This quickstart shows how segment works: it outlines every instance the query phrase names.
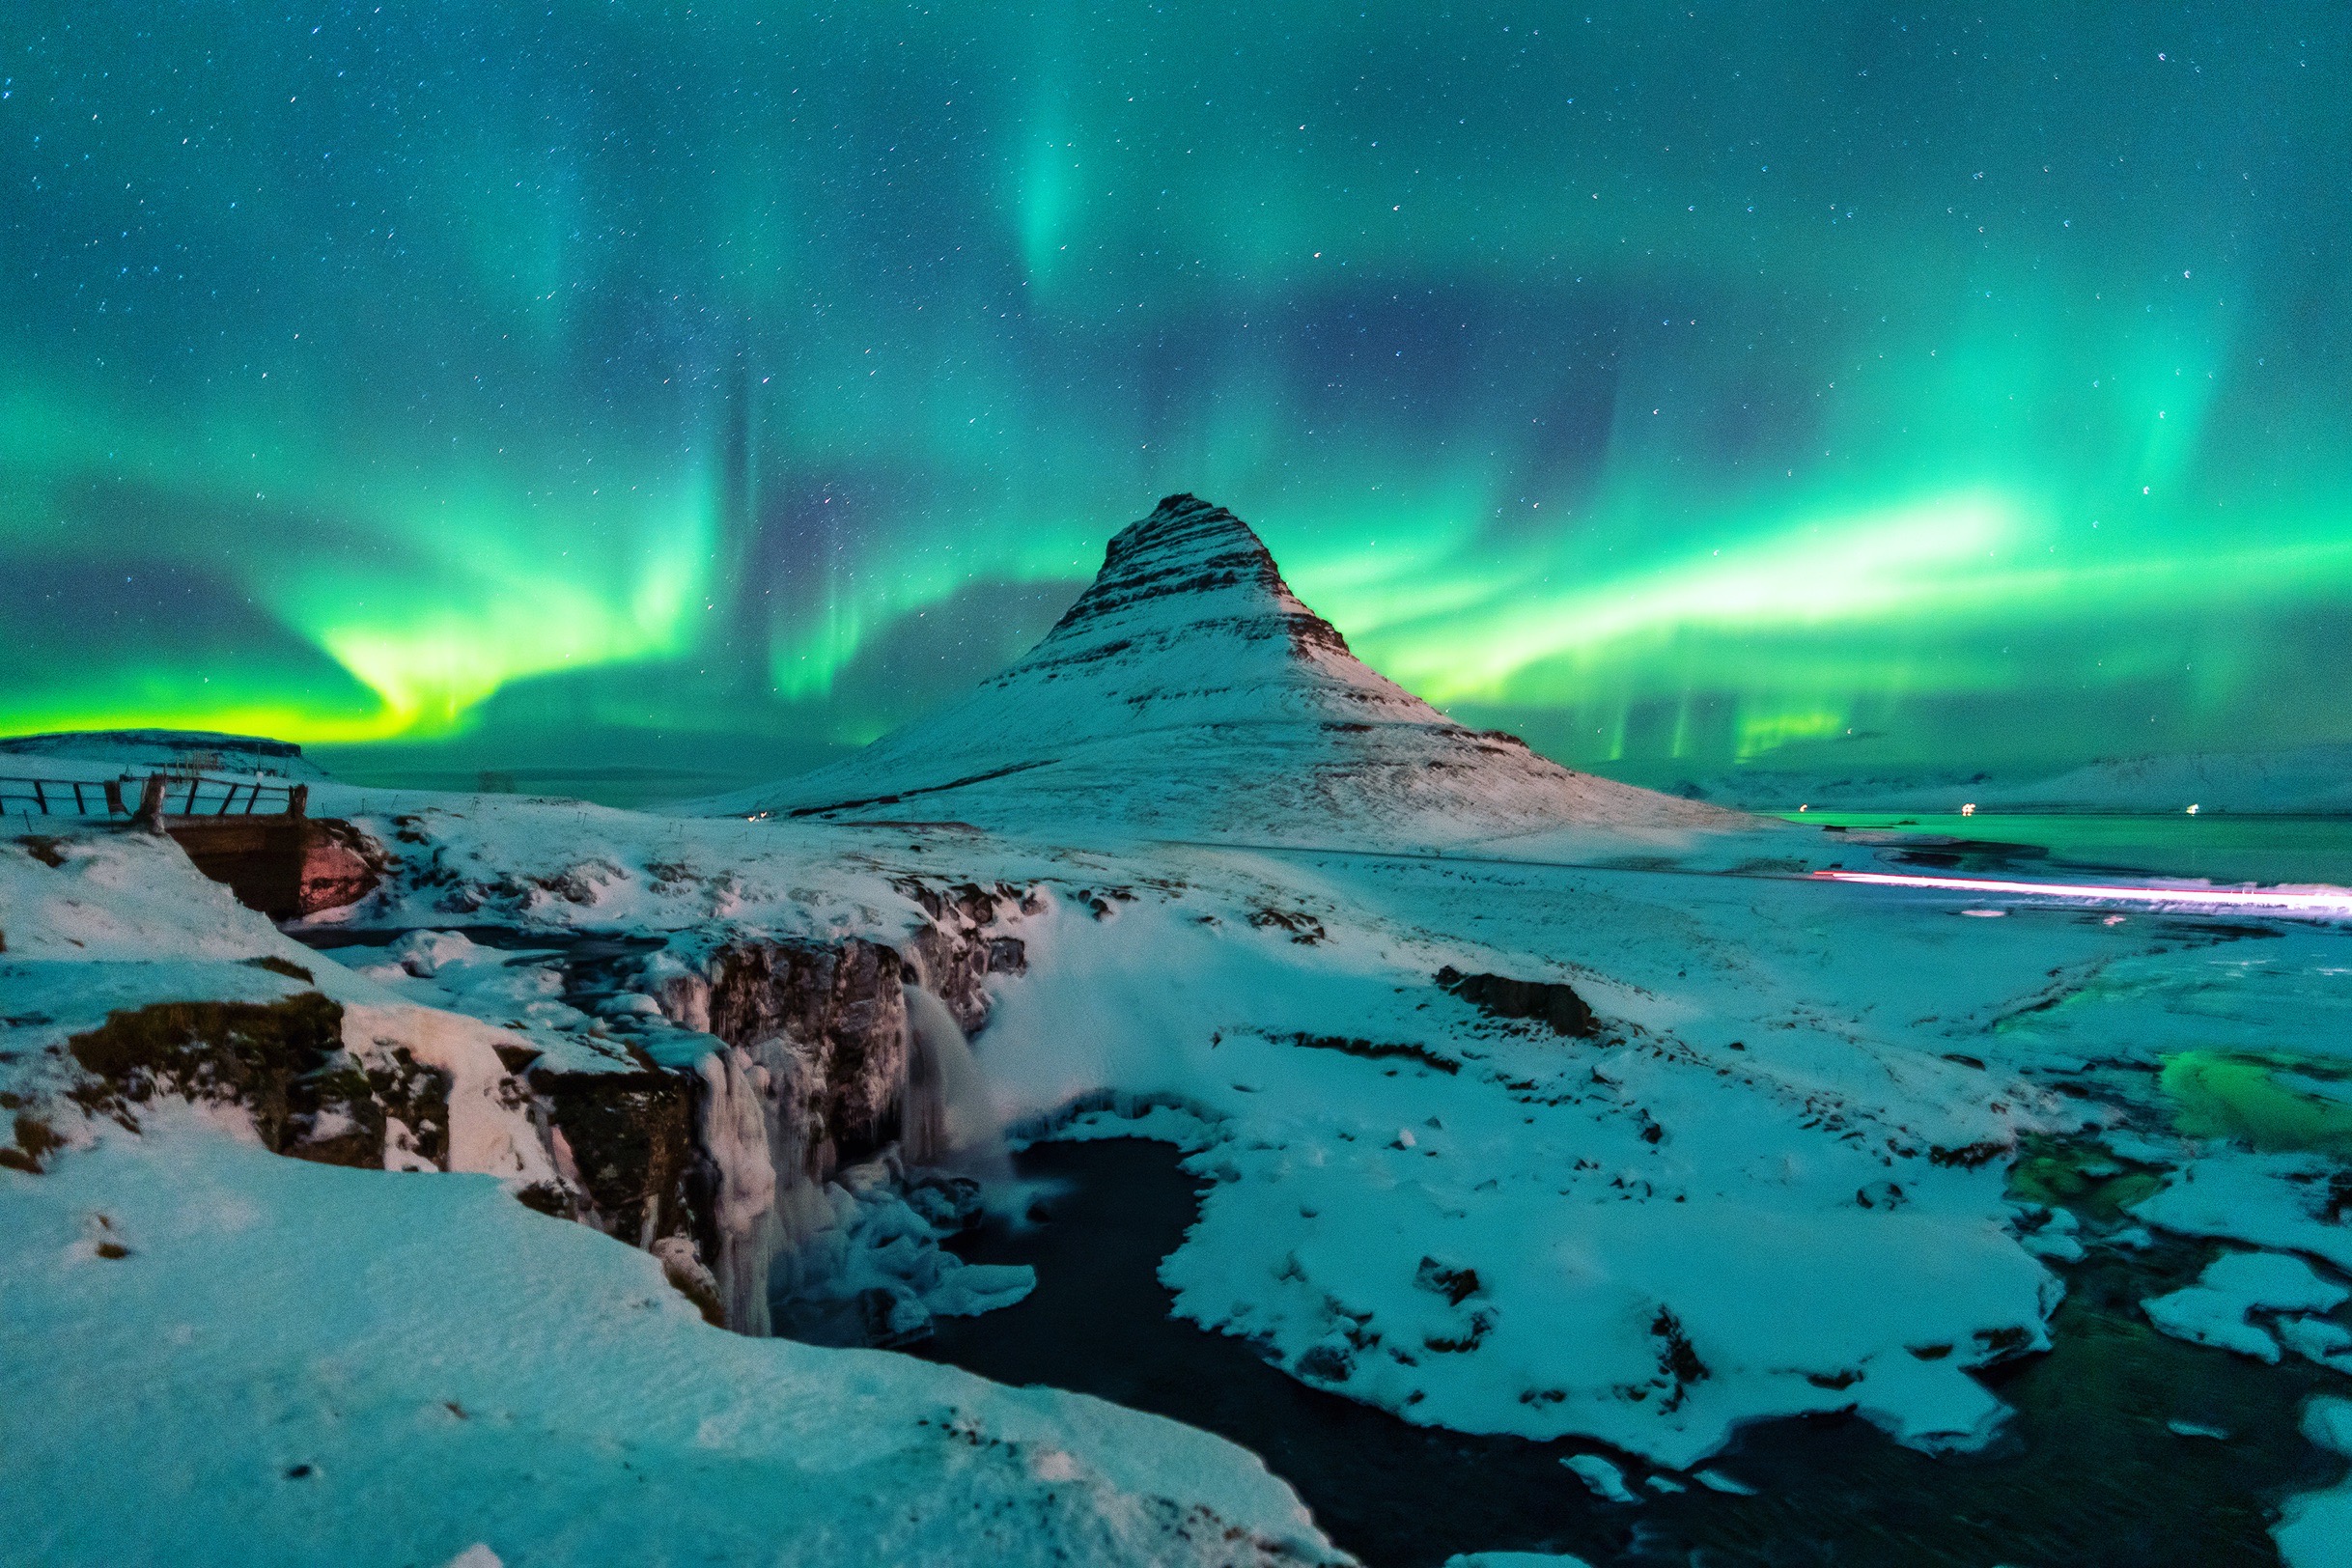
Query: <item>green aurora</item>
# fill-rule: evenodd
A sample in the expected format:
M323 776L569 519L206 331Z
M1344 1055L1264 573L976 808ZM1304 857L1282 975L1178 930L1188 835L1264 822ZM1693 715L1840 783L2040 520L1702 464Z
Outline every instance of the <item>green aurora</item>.
M239 730L414 757L660 758L723 770L803 765L915 715L1025 647L1092 574L1106 535L1177 489L1213 496L1259 526L1296 586L1374 665L1468 720L1512 726L1563 761L1638 775L1749 764L1959 767L2352 739L2352 14L2339 4L1995 6L1935 12L1748 5L850 7L824 15L759 3L19 4L0 17L0 732L148 724Z

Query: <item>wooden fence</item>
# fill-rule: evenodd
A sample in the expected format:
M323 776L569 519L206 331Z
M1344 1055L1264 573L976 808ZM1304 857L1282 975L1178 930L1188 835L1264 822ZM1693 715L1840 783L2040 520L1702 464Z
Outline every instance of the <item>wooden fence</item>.
M233 778L205 775L154 773L142 779L130 774L108 780L74 780L30 777L0 777L0 816L72 818L181 819L259 816L300 819L306 815L308 785L300 783L270 783L259 778Z

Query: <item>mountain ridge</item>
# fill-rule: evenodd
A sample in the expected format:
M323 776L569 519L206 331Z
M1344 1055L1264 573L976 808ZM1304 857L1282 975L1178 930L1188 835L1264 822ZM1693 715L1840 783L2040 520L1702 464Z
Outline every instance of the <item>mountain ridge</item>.
M1023 831L1077 825L1178 836L1436 846L1572 827L1691 829L1753 826L1752 818L1566 770L1504 733L1470 731L1356 658L1341 633L1299 600L1261 539L1232 512L1189 493L1175 493L1111 538L1098 576L1028 654L940 711L909 723L849 758L799 776L699 802L689 810L851 820L895 819L917 797L971 825Z

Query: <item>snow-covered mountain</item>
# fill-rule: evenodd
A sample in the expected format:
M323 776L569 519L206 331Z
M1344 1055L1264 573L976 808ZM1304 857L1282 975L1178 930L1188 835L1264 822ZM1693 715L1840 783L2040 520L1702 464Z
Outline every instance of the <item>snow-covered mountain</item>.
M1728 812L1567 770L1504 733L1468 730L1358 660L1339 632L1297 599L1254 531L1224 508L1180 493L1112 538L1099 576L1034 650L953 707L907 725L840 764L703 803L707 811L851 820L949 819L1016 831L1125 828L1162 837L1442 846L1566 828L1699 828L1753 826Z

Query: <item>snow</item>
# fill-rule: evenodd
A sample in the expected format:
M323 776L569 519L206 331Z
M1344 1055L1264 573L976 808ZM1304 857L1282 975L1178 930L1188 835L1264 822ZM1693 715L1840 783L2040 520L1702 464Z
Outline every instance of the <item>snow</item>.
M2134 1206L2134 1213L2150 1224L2181 1234L2233 1240L2256 1246L2303 1252L2331 1264L2337 1271L2352 1274L2352 1225L2322 1218L2328 1177L2337 1166L2317 1157L2281 1154L2263 1155L2220 1151L2183 1164L2157 1193Z
M1566 866L1506 856L1169 842L1099 833L1089 847L937 825L659 819L513 798L402 803L412 853L454 881L399 880L366 917L444 926L457 913L534 930L663 933L687 957L715 932L903 938L920 919L904 881L964 877L1040 888L1024 977L994 979L994 1020L973 1050L1000 1107L1025 1136L1162 1136L1215 1181L1193 1232L1162 1268L1184 1316L1258 1342L1293 1374L1421 1423L1543 1438L1580 1435L1675 1469L1704 1461L1747 1420L1849 1409L1923 1449L1974 1447L1997 1432L2003 1411L1969 1369L2043 1344L2059 1263L2097 1242L2064 1211L2020 1209L2002 1191L2008 1151L2032 1133L2114 1133L2118 1152L2177 1167L2198 1147L2170 1134L2148 1070L2182 1045L2276 1038L2282 1016L2321 1041L2345 1007L2324 933L2221 946L2149 919L2118 925L2021 904L2005 921L1961 922L1935 890L1841 888L1762 869L1724 875L1726 834L1701 835L1679 860L1644 841L1642 865L1607 854ZM1445 966L1574 984L1606 1022L1591 1042L1488 1018L1431 983ZM1479 1291L1455 1302L1418 1283L1425 1258L1477 1273ZM666 1060L708 1057L707 1035L630 1035ZM1676 1377L1666 1311L1705 1377ZM444 1005L493 1008L492 991L458 985ZM730 914L714 924L709 890L723 881Z
M142 774L161 769L185 769L194 764L214 774L248 774L258 770L274 777L299 781L320 781L328 775L302 756L297 745L266 739L208 732L143 729L133 730L70 732L0 739L0 772L46 777L111 778L127 771Z
M2195 1287L2142 1302L2150 1320L2163 1331L2192 1342L2209 1344L2275 1363L2281 1357L2279 1342L2268 1330L2250 1321L2254 1311L2325 1313L2352 1296L2352 1291L2320 1278L2304 1260L2282 1253L2230 1252L2209 1265ZM2323 1332L2305 1343L2325 1343L2329 1338Z
M1017 1562L1337 1561L1293 1495L1251 1456L1207 1435L1071 1394L1007 1390L925 1361L747 1338L710 1328L664 1277L664 1260L516 1203L513 1191L549 1174L496 1055L519 1040L490 1022L422 1005L288 939L198 875L167 841L122 833L57 844L53 868L16 845L1 845L0 1080L70 1136L40 1175L0 1168L0 1487L14 1558L47 1563L446 1562L468 1552L516 1562L732 1561ZM267 1001L313 987L344 1004L347 1046L362 1057L398 1048L450 1075L450 1162L486 1174L389 1174L280 1159L238 1134L238 1118L160 1100L140 1106L140 1134L70 1110L62 1040L117 1008L182 997ZM974 1309L1022 1283L968 1269L943 1286ZM251 965L257 956L308 969L311 982ZM423 943L462 967L463 947Z
M1631 1504L1639 1500L1626 1485L1622 1470L1600 1455L1577 1454L1564 1457L1561 1463L1575 1473L1596 1497L1612 1503Z
M1101 576L1029 655L947 710L916 720L842 762L805 775L704 802L708 812L869 820L940 817L1013 831L1050 822L1080 834L1120 827L1162 837L1311 839L1344 821L1355 843L1459 847L1531 833L1611 829L1619 854L1633 837L1672 848L1708 829L1770 830L1751 820L1561 769L1511 738L1470 733L1350 657L1339 634L1298 601L1252 532L1229 512L1178 495L1111 541Z
M1813 809L1950 813L1964 803L2008 812L2047 810L2170 814L2197 803L2202 812L2334 815L2352 812L2352 746L2337 743L2269 751L2180 753L2103 759L2074 767L2004 770L1999 772L1857 768L1748 766L1697 780L1709 798L1769 810L1788 810L1808 802Z
M2289 1498L2272 1534L2288 1568L2339 1568L2352 1562L2352 1479L2330 1491ZM2352 1400L2324 1395L2306 1404L2301 1432L2313 1445L2352 1460Z
M39 1178L0 1170L0 1503L16 1559L48 1563L442 1562L476 1543L513 1562L724 1561L912 1563L1104 1561L1331 1560L1296 1499L1248 1454L1203 1434L1071 1394L1000 1388L948 1369L880 1353L827 1351L712 1330L663 1279L659 1262L583 1227L531 1213L482 1177L384 1175L281 1159L159 1113L141 1138L112 1131ZM100 1218L129 1256L104 1260L80 1245Z
M1870 849L1583 778L1450 723L1347 657L1221 513L1177 504L1114 543L1106 575L1029 658L966 702L821 774L658 817L526 798L314 789L313 811L352 818L400 858L361 906L299 928L389 944L305 951L196 876L166 843L71 840L54 868L0 845L1 1078L51 1103L66 1081L51 1047L113 1008L180 996L269 1000L306 988L250 962L298 963L343 1006L354 1050L406 1049L453 1074L452 1144L493 1180L301 1167L165 1117L133 1140L101 1123L38 1178L0 1171L0 1332L39 1332L65 1355L9 1356L8 1409L60 1410L65 1438L0 1496L95 1497L53 1555L93 1560L141 1534L123 1496L88 1473L155 1412L167 1496L147 1530L200 1530L250 1515L320 1556L442 1562L472 1545L535 1561L652 1555L649 1520L698 1532L675 1555L848 1543L873 1560L955 1556L984 1517L1040 1521L1035 1539L1091 1560L1215 1554L1176 1538L1198 1503L1302 1554L1320 1552L1294 1501L1254 1462L1200 1435L1044 1392L1011 1393L887 1355L835 1355L701 1327L664 1264L514 1203L535 1175L497 1045L574 1072L636 1067L640 1057L699 1074L732 1294L791 1256L818 1308L882 1292L888 1328L1014 1299L1027 1282L941 1263L920 1198L882 1165L779 1183L798 1163L762 1108L790 1052L722 1045L680 1003L719 945L759 938L907 945L929 917L916 893L969 882L1035 895L1022 900L1025 974L992 973L990 1025L970 1042L991 1107L1021 1138L1161 1137L1209 1185L1197 1221L1162 1264L1176 1312L1247 1341L1294 1378L1436 1428L1605 1443L1615 1479L1748 1491L1709 1462L1750 1422L1850 1412L1928 1452L1980 1447L2006 1413L1976 1375L2046 1345L2059 1269L2160 1231L2256 1247L2149 1311L2170 1329L2275 1358L2283 1349L2338 1366L2348 1347L2317 1306L2352 1255L2329 1152L2250 1141L2186 1097L2197 1060L2352 1061L2343 933L1832 882L1807 874L1870 862ZM1439 971L1571 987L1598 1017L1590 1034L1483 1012ZM2103 1216L2018 1195L2014 1166L2051 1146L2135 1187ZM2339 1494L2301 1499L2280 1538L2316 1551ZM119 1223L135 1256L102 1264L88 1247L93 1214Z
M1279 862L1201 852L1173 864L1158 859L1181 892L1137 895L1110 923L1061 910L1027 927L1031 974L1004 987L979 1056L1018 1116L1116 1087L1142 1107L1187 1106L1183 1136L1218 1135L1191 1165L1216 1180L1191 1237L1162 1270L1185 1316L1267 1342L1301 1375L1416 1420L1482 1432L1591 1436L1678 1467L1701 1458L1756 1414L1857 1408L1920 1446L1968 1445L1988 1435L2000 1407L1965 1371L2000 1342L2036 1343L2053 1281L2006 1230L1999 1170L1935 1163L1927 1151L2013 1135L2017 1116L1956 1097L2019 1087L1942 1060L1940 1030L1910 1051L1818 1034L1831 987L1871 973L1854 992L1869 1011L1921 1012L1870 994L1909 969L1887 946L1786 1005L1812 1027L1797 1030L1769 994L1788 974L1753 928L1803 931L1831 908L1802 882L1735 886L1713 912L1678 879L1666 905L1645 900L1639 876L1458 867L1429 877L1417 863L1337 855ZM1569 967L1623 1039L1579 1043L1489 1020L1429 983L1442 962L1472 963L1464 924L1495 927ZM1312 910L1327 937L1306 946L1246 921L1252 906ZM1477 1289L1455 1302L1421 1283L1424 1259L1476 1272ZM1661 1309L1670 1311L1706 1373L1676 1386ZM1297 1043L1338 1028L1370 1043L1410 1042L1420 1054L1366 1054ZM2010 944L2022 987L2046 984L2047 935ZM1527 951L1486 950L1475 967L1542 974ZM1892 1176L1899 1201L1864 1209L1856 1194ZM1714 965L1696 995L1677 972ZM1759 898L1789 917L1756 922ZM1837 962L1806 941L1808 967Z
M416 1061L448 1075L449 1138L445 1168L452 1171L490 1174L528 1184L554 1180L555 1173L530 1121L524 1097L498 1057L497 1047L516 1044L512 1035L462 1015L410 1005L385 1006L352 1002L343 1010L344 1045L363 1063L378 1061L405 1049Z
M2334 814L2352 812L2352 746L2337 744L2267 752L2173 754L2101 761L2049 777L1977 789L1970 798L2018 810L2045 804L2086 809L2174 812L2196 802L2204 811Z

